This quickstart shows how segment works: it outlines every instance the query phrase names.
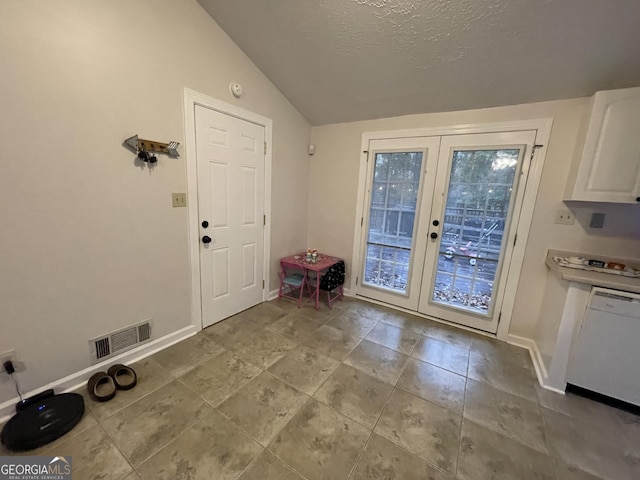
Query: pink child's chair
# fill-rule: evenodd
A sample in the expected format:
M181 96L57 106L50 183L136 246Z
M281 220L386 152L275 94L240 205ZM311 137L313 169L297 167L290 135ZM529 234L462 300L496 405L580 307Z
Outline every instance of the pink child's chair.
M307 281L307 274L305 269L301 266L294 264L281 261L280 283L279 292L279 298L290 298L297 301L298 305L298 308L300 308L305 287L308 288Z

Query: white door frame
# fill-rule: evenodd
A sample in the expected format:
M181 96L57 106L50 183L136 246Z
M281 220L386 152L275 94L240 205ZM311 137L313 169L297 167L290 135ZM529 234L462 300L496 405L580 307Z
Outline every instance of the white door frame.
M355 295L356 289L356 279L362 268L360 254L362 229L361 224L365 214L367 161L370 140L379 139L488 133L509 132L527 130L537 130L535 143L543 146L534 150L534 156L530 166L519 220L516 226L516 234L519 240L514 247L508 272L502 307L502 315L496 335L498 339L506 341L508 336L521 271L539 187L553 122L553 118L534 119L442 127L370 132L364 132L362 135L356 211L354 221L354 234L350 284Z
M200 261L200 234L198 208L197 167L195 123L195 110L198 105L243 120L259 125L264 127L266 146L264 180L264 213L266 217L264 232L263 272L265 284L263 291L263 301L265 301L270 290L270 258L271 190L272 141L272 120L268 118L236 106L208 96L188 88L184 88L185 152L187 176L188 234L191 281L191 324L202 330L203 326L201 296Z

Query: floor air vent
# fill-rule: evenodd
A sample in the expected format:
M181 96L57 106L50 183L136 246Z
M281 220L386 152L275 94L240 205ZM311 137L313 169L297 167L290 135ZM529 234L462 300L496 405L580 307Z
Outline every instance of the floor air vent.
M151 339L151 320L143 323L139 324L90 340L89 342L91 353L92 363L97 363L116 354L121 353L134 347Z

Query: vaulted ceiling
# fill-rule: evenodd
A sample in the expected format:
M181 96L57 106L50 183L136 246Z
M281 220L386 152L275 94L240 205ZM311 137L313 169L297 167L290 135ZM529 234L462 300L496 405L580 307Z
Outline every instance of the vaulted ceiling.
M197 0L210 15L313 125L422 113L459 110L585 96L600 90L640 85L640 0L247 0Z

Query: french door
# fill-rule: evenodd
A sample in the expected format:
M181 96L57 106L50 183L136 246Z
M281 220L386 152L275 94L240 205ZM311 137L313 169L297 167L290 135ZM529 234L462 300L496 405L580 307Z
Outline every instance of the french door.
M369 146L369 162L366 198L368 206L365 220L362 250L364 268L357 289L359 295L414 310L418 307L422 274L427 244L428 224L440 141L438 137L371 140Z
M438 165L438 170L432 208L430 229L418 311L425 314L489 332L496 333L514 243L516 228L525 188L529 157L524 154L533 148L536 131L462 135L442 137Z
M430 151L437 152L437 160L430 158L432 165L424 173L417 194L418 199L409 254L398 255L398 249L406 248L407 240L399 247L386 239L377 250L375 240L379 230L376 218L379 214L375 195L371 191L367 199L369 209L365 232L365 260L362 264L362 281L357 290L358 294L421 312L425 314L492 333L496 332L502 304L528 168L528 157L535 140L536 131L426 137L422 140L432 142ZM381 187L376 173L384 158L379 151L371 149L369 188L374 192ZM387 202L385 220L394 218ZM388 229L384 223L382 238L388 239ZM405 139L396 139L401 145ZM380 262L375 261L379 252Z

